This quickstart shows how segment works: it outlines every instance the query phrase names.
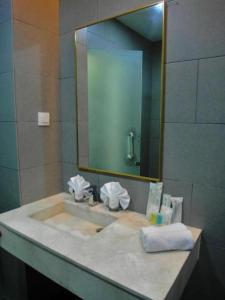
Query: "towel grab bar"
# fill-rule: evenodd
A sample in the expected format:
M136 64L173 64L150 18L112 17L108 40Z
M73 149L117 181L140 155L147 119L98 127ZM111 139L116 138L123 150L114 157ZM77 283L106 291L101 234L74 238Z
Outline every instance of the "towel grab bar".
M127 158L130 160L134 159L135 154L134 153L134 132L132 131L131 130L128 134L128 151Z

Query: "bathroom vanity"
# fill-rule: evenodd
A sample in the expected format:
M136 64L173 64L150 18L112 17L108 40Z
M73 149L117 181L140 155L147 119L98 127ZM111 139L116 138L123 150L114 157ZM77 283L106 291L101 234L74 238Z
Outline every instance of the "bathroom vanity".
M140 242L139 233L140 228L149 225L144 215L130 211L111 212L101 204L91 207L84 203L74 203L72 196L64 192L35 202L0 215L0 230L2 234L0 240L0 246L41 273L85 300L120 300L149 299L147 300L179 299L199 256L201 230L196 228L190 228L195 241L195 245L192 251L175 251L160 253L145 253Z

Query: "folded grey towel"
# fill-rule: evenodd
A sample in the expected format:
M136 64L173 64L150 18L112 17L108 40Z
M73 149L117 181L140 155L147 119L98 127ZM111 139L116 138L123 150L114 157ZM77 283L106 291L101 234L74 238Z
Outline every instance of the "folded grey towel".
M145 227L141 228L141 238L143 247L146 252L155 252L175 250L190 250L194 247L194 242L191 231L182 223L175 223L170 225L160 226L153 226Z

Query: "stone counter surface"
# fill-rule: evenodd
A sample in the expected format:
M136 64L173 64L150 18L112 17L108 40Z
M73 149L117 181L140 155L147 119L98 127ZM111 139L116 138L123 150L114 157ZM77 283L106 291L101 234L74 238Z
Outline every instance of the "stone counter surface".
M72 197L64 192L32 203L0 215L0 223L1 227L13 232L46 250L62 258L66 261L128 292L141 299L150 299L154 300L175 299L172 295L181 293L175 289L183 289L198 258L201 230L196 228L190 228L195 241L195 248L191 251L173 251L161 253L145 253L140 242L140 228L149 225L144 215L130 211L111 212L101 204L90 208L90 210L112 215L118 219L115 222L109 225L100 232L87 239L82 239L72 235L68 232L54 228L30 217L30 215L64 202L71 201ZM74 203L75 206L86 205Z

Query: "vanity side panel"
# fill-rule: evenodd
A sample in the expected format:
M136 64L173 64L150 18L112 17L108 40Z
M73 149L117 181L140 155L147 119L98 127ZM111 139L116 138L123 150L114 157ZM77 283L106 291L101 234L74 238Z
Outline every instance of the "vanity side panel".
M119 300L135 300L142 299L131 294L93 275L66 261L54 254L36 245L24 238L12 232L3 226L0 226L0 230L2 234L0 241L0 247L24 262L47 277L83 299L88 300L105 300L103 299L112 300L116 299Z
M195 244L195 245L184 265L177 278L172 287L170 291L166 297L165 300L177 300L181 299L182 294L189 280L194 269L199 258L200 251L201 237L199 237Z

